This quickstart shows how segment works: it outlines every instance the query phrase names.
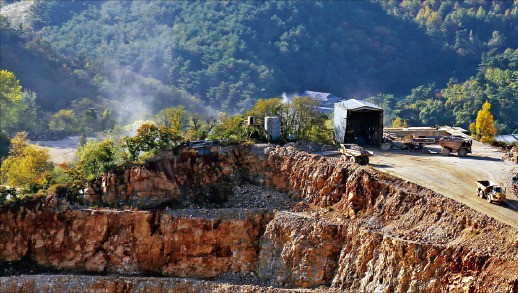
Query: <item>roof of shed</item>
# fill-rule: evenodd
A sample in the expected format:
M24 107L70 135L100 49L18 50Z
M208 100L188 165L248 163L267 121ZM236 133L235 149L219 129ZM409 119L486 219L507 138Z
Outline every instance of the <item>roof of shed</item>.
M501 135L495 136L494 140L499 141L509 143L509 144L514 142L518 142L518 134L511 134L507 135Z
M383 109L382 108L372 103L365 101L361 101L354 99L348 99L350 100L341 101L335 104L343 107L349 110L372 109L371 110L379 111Z
M308 96L314 99L322 101L326 101L332 96L331 93L327 93L311 91L306 90L303 94L304 95Z

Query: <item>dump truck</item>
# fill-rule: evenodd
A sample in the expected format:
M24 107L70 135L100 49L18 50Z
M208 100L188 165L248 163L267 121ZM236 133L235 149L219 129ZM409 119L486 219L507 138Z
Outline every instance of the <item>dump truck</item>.
M500 203L504 202L506 198L504 193L501 187L494 183L490 181L476 181L477 187L477 193L479 197L487 199L488 202L491 203L493 202Z
M369 162L369 156L373 156L373 152L367 150L362 147L361 147L356 144L340 144L340 152L342 155L342 157L351 162L353 162L357 163L361 165L367 165Z
M456 152L459 157L465 157L468 153L472 153L472 140L468 139L458 136L444 136L439 139L439 144L442 148L441 150L441 154L447 156L451 154Z

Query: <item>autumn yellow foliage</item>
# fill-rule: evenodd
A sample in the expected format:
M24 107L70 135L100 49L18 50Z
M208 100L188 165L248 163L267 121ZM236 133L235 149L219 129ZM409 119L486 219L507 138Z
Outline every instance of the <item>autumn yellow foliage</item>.
M393 128L407 128L408 126L408 125L407 121L400 118L401 117L396 116L396 118L392 121L391 126Z
M47 150L43 149L39 149L35 146L28 143L27 137L27 133L22 132L17 134L11 141L11 148L9 152L9 156L3 161L0 168L1 182L3 184L15 187L27 187L33 184L42 185L48 176L52 172L54 167Z
M482 142L487 143L492 141L496 133L496 129L494 125L494 118L490 111L491 105L487 100L483 105L481 110L478 111L477 117L475 122L470 124L470 130L474 138Z

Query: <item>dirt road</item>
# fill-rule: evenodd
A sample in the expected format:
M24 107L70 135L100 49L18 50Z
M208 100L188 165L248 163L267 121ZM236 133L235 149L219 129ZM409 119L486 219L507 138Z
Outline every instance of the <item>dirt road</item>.
M76 150L79 145L79 136L72 136L56 141L31 141L31 143L39 146L48 150L50 155L51 161L57 164L67 162L73 162L76 158Z
M513 169L518 168L516 164L501 159L503 154L480 143L473 141L473 153L467 157L461 158L455 155L445 156L438 154L407 151L389 151L383 152L375 151L375 156L370 157L370 162L373 167L428 188L448 197L465 204L470 207L518 229L518 198L508 192L506 201L503 205L491 204L476 195L476 180L488 180L498 183L502 188L506 186ZM440 146L433 145L426 148L431 151L440 151Z

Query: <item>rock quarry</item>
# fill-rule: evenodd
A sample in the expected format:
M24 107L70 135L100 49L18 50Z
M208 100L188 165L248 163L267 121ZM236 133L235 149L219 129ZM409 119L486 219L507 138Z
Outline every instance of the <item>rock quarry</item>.
M77 202L53 196L19 205L1 207L0 214L0 292L242 292L324 291L343 292L518 292L518 231L430 190L373 169L341 160L299 151L293 147L227 146L212 145L202 149L183 147L159 154L145 164L105 174L86 187L84 198Z

